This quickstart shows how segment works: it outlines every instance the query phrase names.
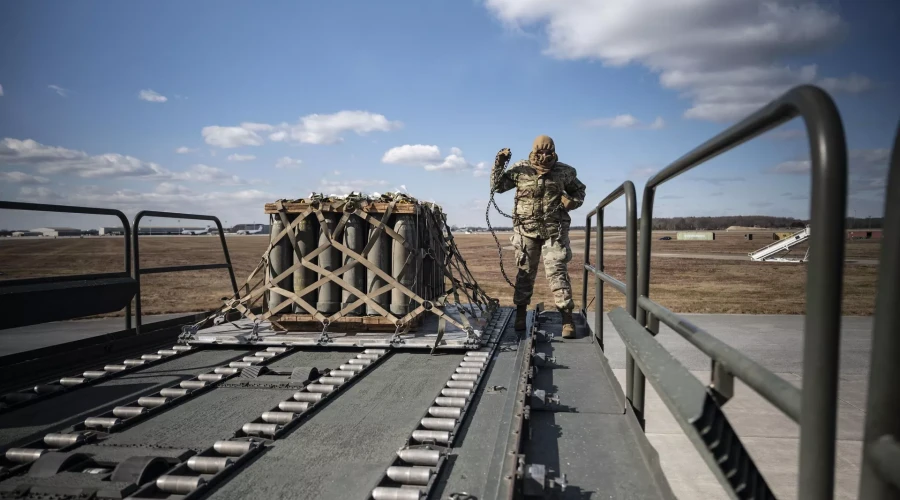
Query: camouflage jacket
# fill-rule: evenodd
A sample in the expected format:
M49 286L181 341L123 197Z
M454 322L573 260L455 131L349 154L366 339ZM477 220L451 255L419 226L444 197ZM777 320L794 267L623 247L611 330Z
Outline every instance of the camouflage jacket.
M567 229L571 222L571 218L561 203L560 197L564 195L575 203L574 210L584 203L586 186L577 179L576 169L562 162L557 162L547 174L540 176L527 160L520 160L505 172L498 166L494 167L491 177L492 187L497 193L502 193L516 187L513 224L517 231L526 236L536 238L547 238L556 234L560 226Z

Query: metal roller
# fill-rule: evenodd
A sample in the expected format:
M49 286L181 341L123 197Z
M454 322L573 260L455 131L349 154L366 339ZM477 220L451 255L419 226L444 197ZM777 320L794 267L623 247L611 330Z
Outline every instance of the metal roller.
M278 408L283 411L288 412L301 413L307 410L309 406L309 402L293 401L283 401L279 403Z
M272 436L281 429L280 425L269 423L247 423L242 426L242 430L246 435L265 436Z
M357 359L364 359L375 360L381 357L381 355L380 354L370 353L361 353L356 356Z
M479 368L461 367L455 370L456 373L463 374L477 374L481 373L481 369Z
M470 356L468 355L463 358L464 363L465 362L473 362L486 363L486 362L488 358L487 357L477 356Z
M5 456L10 462L19 463L29 463L34 461L41 457L44 454L50 451L45 449L25 448L11 448L6 451Z
M481 357L486 358L490 356L490 352L486 351L469 351L465 353L465 356L470 357Z
M163 349L165 350L160 350L156 353L164 357L172 356L178 354L178 351L173 349Z
M471 391L467 389L449 388L445 388L440 392L444 396L450 397L465 398L469 398L471 394Z
M69 446L83 443L85 436L80 433L73 433L69 434L61 433L51 433L44 436L43 440L46 445L55 448L63 448Z
M214 373L225 375L233 375L239 373L240 369L233 367L217 367L214 369Z
M55 392L63 389L62 385L52 385L40 384L42 385L37 385L33 387L34 393L39 394L46 394Z
M188 345L176 345L172 347L173 350L180 351L186 351L191 350L194 348L192 346Z
M269 352L279 353L283 353L287 352L288 348L287 347L275 346L269 346L271 347L267 347L266 351Z
M383 349L366 349L362 352L365 354L373 354L382 355L386 354L387 350Z
M128 367L124 365L105 365L103 370L110 372L117 372L126 370Z
M451 379L455 381L476 381L479 375L475 374L458 374L454 373L456 374L451 375Z
M317 265L327 271L332 272L340 267L341 257L341 252L332 246L330 246L329 239L325 232L332 235L339 218L338 214L330 213L322 213L323 219L320 223L318 246L329 245L326 250L318 254ZM332 314L340 311L341 287L336 283L330 280L318 289L316 310L324 314ZM319 274L316 279L326 278L325 274Z
M459 367L464 368L483 368L485 364L483 361L479 362L468 362L464 361L460 363Z
M163 475L156 479L156 487L161 491L165 493L181 495L185 495L192 492L202 486L206 484L206 480L200 476Z
M234 362L230 362L228 366L231 368L247 368L252 366L252 364L248 362L242 361L232 361Z
M287 237L283 237L273 245L269 252L268 271L269 281L274 281L274 279L285 271L292 265L293 253L290 241ZM267 302L269 310L273 310L282 303L286 299L280 294L270 291L266 291ZM270 241L274 241L285 228L279 216L275 215L272 218ZM293 278L292 275L283 279L277 283L278 287L288 291L293 291ZM290 309L286 310L282 309L281 312L290 312Z
M145 397L140 397L138 400L138 405L147 408L155 408L161 406L165 404L169 401L169 397L157 397L147 396Z
M77 377L66 377L59 380L59 384L63 386L68 387L79 385L85 382L86 380L85 378Z
M103 377L107 375L107 371L85 371L81 376L87 379L95 379Z
M262 420L267 423L284 424L288 423L294 419L296 415L291 412L283 412L270 411L264 412L261 416Z
M421 443L426 443L431 442L447 444L450 440L450 433L446 431L424 430L415 430L412 434L413 439Z
M456 407L461 408L465 407L466 403L466 398L460 397L437 397L435 400L435 404L439 406L450 407Z
M392 466L387 468L387 476L391 479L399 483L406 484L427 485L433 473L431 469L427 467L414 467Z
M391 237L381 231L377 240L372 246L367 256L368 261L375 267L387 275L391 275ZM387 282L374 271L368 268L366 271L366 292L370 295L373 291L385 286ZM385 310L389 310L391 301L391 294L388 292L384 292L376 296L372 300ZM366 304L366 314L372 316L376 316L381 314L372 305ZM376 225L370 225L368 233L368 240L371 240L375 235ZM372 214L373 217L379 220L384 216L380 214Z
M319 401L325 396L321 393L307 392L298 392L293 395L293 399L297 401L305 402L310 403L314 403Z
M181 388L190 389L198 389L206 386L208 382L200 380L186 380L188 381L183 381L179 384Z
M474 381L455 380L451 380L446 383L446 387L453 388L470 389L474 389L475 383Z
M356 371L348 370L332 370L329 374L333 377L350 378L356 375Z
M254 353L255 358L256 357L260 357L266 359L268 359L274 357L278 355L278 353L265 351L261 351Z
M105 468L89 468L82 470L81 473L86 474L98 475L102 474L106 474L112 472L113 469Z
M226 456L241 456L257 446L256 443L249 441L216 441L213 447L216 452Z
M412 290L416 277L418 260L405 245L398 240L391 238L391 276L406 288ZM415 249L417 241L414 216L409 215L396 215L394 226L394 231L400 235L411 248ZM401 317L408 314L410 298L399 289L395 288L391 290L391 300L390 313Z
M343 244L351 250L361 255L366 243L366 238L365 221L356 215L350 215L343 231ZM342 275L342 279L361 292L365 292L366 288L366 267L358 263ZM342 289L342 300L341 309L348 306L358 300L357 296L351 293L347 289ZM365 314L365 304L349 311L348 316L359 316ZM351 260L350 255L345 255L342 264L342 266Z
M252 364L260 363L266 360L265 359L265 358L257 356L246 356L241 360Z
M219 457L193 456L188 459L187 465L191 470L205 474L214 474L222 471L233 463L233 459L228 457Z
M138 416L147 411L147 408L140 406L136 407L126 406L118 406L113 409L112 413L117 417L126 419Z
M423 492L416 488L377 487L371 493L373 500L421 500L423 497Z
M160 395L164 397L169 397L173 398L180 397L187 395L190 391L188 389L180 388L165 388L160 391Z
M414 449L402 449L397 452L399 458L404 462L415 465L432 466L436 466L438 463L441 455L439 450L425 449Z
M343 371L349 371L358 372L364 369L364 365L350 364L343 364L339 366L339 369Z
M318 379L317 382L324 385L331 385L338 386L346 382L346 379L342 377L332 376L323 376Z
M139 366L145 364L147 361L143 359L127 359L123 361L123 364L130 367L133 366Z
M462 412L462 408L458 407L433 406L428 409L428 414L433 417L444 418L457 419L461 417Z
M208 382L213 382L218 381L223 379L225 375L224 374L210 373L204 373L206 374L201 374L197 376L197 380Z
M328 385L313 383L306 387L307 391L311 392L327 394L332 392L336 389L334 385Z
M294 226L296 230L295 233L300 256L305 257L317 247L316 242L318 238L318 223L314 216L308 216ZM293 272L293 291L298 292L317 281L318 277L315 272L304 266ZM300 296L302 299L314 307L316 306L317 296L317 289ZM309 314L307 310L295 303L293 306L293 313ZM314 257L313 259L307 259L314 263L318 259ZM296 219L297 215L292 216Z
M372 363L372 360L366 359L351 359L347 362L352 365L361 365L366 366Z
M162 359L162 356L159 354L143 354L141 357L142 360L152 361L156 361Z
M117 418L89 417L84 422L85 427L92 428L110 428L117 425L121 423L121 419Z
M452 431L456 425L456 420L452 418L442 418L424 417L420 422L423 427L430 430L437 430Z

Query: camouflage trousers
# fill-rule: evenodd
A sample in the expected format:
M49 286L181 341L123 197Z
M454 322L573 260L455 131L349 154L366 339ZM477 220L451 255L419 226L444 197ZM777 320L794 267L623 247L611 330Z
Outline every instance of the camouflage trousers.
M516 263L518 270L516 277L513 301L515 305L530 304L540 259L543 258L544 267L556 307L560 309L570 310L574 309L574 303L572 299L572 289L567 267L572 257L568 232L568 228L564 227L561 233L545 239L526 236L515 230L511 240L515 250Z

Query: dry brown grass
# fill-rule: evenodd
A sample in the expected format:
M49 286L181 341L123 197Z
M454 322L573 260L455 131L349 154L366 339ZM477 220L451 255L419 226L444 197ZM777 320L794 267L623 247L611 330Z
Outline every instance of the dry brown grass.
M767 314L804 314L806 269L805 265L670 258L653 258L650 297L676 312ZM0 279L7 279L117 271L122 269L122 239L105 237L77 239L0 239ZM142 278L143 309L145 314L193 311L211 309L221 304L220 298L230 294L230 285L224 269L146 276ZM205 237L148 237L141 240L141 265L145 267L224 262L217 238ZM459 234L455 239L474 276L489 295L511 305L512 290L503 279L498 266L496 245L489 234ZM849 315L871 315L874 307L877 267L848 264L845 269L843 313ZM709 242L685 241L659 241L660 233L653 236L653 253L672 253L745 254L766 244L764 240L745 241L743 235L717 234L717 240ZM238 282L242 283L257 264L267 243L266 237L234 236L227 239ZM624 240L621 233L607 233L605 262L607 273L624 279ZM581 306L583 234L572 233L573 249L577 252L569 266L576 303ZM871 241L847 242L846 253L849 258L877 259L880 245ZM533 302L553 303L541 264ZM610 287L606 287L604 310L624 305L623 297ZM513 252L505 248L503 256L510 278L514 280ZM588 301L594 296L592 279L589 284ZM509 236L500 234L501 243L508 246Z

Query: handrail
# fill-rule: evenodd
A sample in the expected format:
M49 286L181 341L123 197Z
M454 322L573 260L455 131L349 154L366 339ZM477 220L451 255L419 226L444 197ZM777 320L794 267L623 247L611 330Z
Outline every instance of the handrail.
M595 275L595 292L596 308L594 318L594 334L601 349L604 349L603 321L604 283L608 283L626 296L626 311L635 318L637 303L637 232L636 193L634 185L631 181L625 181L610 193L591 211L586 215L582 288L582 315L587 319L587 284L589 271ZM604 208L624 195L626 203L626 277L624 283L604 272L603 242ZM626 399L631 403L633 399L632 389L635 372L640 373L640 369L635 364L632 354L626 350ZM597 215L596 238L597 266L590 264L590 241L591 219ZM642 412L636 412L637 419L643 429L644 421Z
M803 378L805 383L801 392L799 489L797 497L801 500L824 499L833 497L842 280L844 259L844 232L847 191L847 152L843 126L835 104L826 92L815 86L803 85L790 90L780 97L685 155L647 180L642 201L638 295L649 299L652 217L655 191L658 186L699 165L797 116L803 117L809 137L812 178L811 209L811 225L816 229L810 237L810 246L817 250L810 257L807 278L807 312L804 331ZM634 393L636 410L643 411L645 378L641 375L635 379ZM648 308L639 305L636 318L638 323L646 327L648 323Z
M898 124L888 176L885 200L885 213L871 352L859 497L868 500L885 500L897 498L900 493L900 386L900 336L900 314L897 307L897 300L900 295L900 266L897 256L900 251L900 126Z
M76 279L92 279L130 276L131 268L131 226L125 214L121 210L69 205L60 205L5 201L0 200L0 209L61 213L67 213L97 215L109 215L118 217L122 224L125 239L124 256L124 273L94 273L75 277L71 276L21 279L13 282L17 285L35 284L62 281L68 281ZM131 330L131 302L125 306L125 330ZM2 284L11 284L10 280Z
M140 334L140 329L142 324L141 301L141 288L140 275L145 274L157 274L174 272L215 269L228 269L230 279L235 298L239 295L236 279L225 239L223 228L220 221L217 217L208 215L145 210L138 213L135 217L133 225L134 275L137 285L137 290L135 298L136 333ZM175 219L205 220L214 222L218 229L218 233L226 261L224 264L208 264L158 267L146 269L140 269L139 242L139 226L141 219L146 216Z

